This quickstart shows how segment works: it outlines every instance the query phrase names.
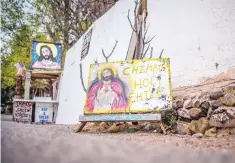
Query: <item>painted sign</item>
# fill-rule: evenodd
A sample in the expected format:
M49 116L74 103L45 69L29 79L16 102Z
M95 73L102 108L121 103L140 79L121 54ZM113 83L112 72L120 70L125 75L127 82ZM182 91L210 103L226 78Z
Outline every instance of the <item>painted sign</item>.
M32 68L35 69L61 69L61 57L62 55L61 44L54 43L50 43L44 42L33 41L32 50Z
M26 72L26 80L29 81L31 80L31 73L30 72Z
M127 113L150 112L154 112L171 108L172 104L171 90L170 73L170 64L169 59L165 58L161 59L155 59L137 60L125 61L113 62L97 64L91 64L88 81L88 91L84 109L84 114L118 113Z
M14 112L13 117L14 115L14 120L18 122L29 123L31 122L32 114L32 104L31 102L27 102L15 101L14 104Z
M88 54L91 40L92 32L93 29L91 29L85 36L83 42L81 56L81 60L83 60Z
M53 104L51 103L36 103L35 118L35 122L44 123L51 123L53 118Z

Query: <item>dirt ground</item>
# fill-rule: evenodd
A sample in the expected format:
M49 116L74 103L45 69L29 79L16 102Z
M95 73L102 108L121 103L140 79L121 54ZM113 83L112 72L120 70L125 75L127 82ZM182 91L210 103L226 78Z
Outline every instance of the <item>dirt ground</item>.
M97 135L104 138L112 138L126 140L133 142L137 142L142 144L146 144L166 146L169 145L183 148L187 149L188 148L201 148L208 149L225 150L235 154L235 136L233 135L226 136L221 138L208 137L198 138L193 138L192 136L186 135L176 135L178 134L170 135L166 135L154 133L116 133L114 134L95 134Z
M101 162L105 163L112 162L114 163L119 162L154 162L157 160L167 162L181 163L184 162L205 162L207 163L212 162L214 163L219 162L223 163L230 162L235 162L235 136L233 135L220 138L209 138L205 137L201 138L193 138L192 136L180 135L166 135L154 133L126 133L104 134L76 133L72 133L72 126L62 125L43 125L23 124L12 122L5 117L1 123L2 157L2 162L13 163L42 162L46 163L53 162Z

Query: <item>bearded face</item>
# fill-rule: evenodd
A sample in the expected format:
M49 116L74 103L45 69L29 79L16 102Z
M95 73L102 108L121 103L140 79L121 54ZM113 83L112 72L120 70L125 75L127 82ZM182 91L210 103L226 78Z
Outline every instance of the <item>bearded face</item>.
M49 60L51 53L50 55L50 51L47 47L43 47L41 50L41 54L45 60Z
M107 82L110 81L111 81L112 77L112 72L111 74L110 70L104 70L102 74L103 76L103 80Z

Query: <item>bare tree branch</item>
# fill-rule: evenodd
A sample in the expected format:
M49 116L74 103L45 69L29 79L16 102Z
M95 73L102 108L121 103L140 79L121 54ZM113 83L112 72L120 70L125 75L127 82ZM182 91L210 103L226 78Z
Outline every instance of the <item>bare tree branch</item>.
M118 42L116 39L116 42L111 52L108 56L106 56L104 51L102 47L102 53L104 57L106 60L106 62L108 62L108 58L111 56L115 49Z
M82 86L84 91L87 93L87 89L85 87L83 77L82 64L81 62L80 64L80 77Z
M151 59L152 58L153 48L152 46L151 49L149 59Z
M156 35L154 35L151 39L148 39L143 43L148 44L149 43L153 40Z
M127 17L131 27L134 32L138 32L137 31L133 26L130 19L129 15L130 9L128 11L128 16Z
M146 29L146 24L145 22L144 31L144 39L146 37L148 30L148 29L150 25L150 23L149 23Z
M159 58L161 58L164 50L163 48L160 54Z
M147 27L146 29L146 23L144 20L144 35L142 37L142 45L143 45L141 53L141 58L145 58L147 53L148 52L150 47L150 43L154 38L155 37L154 35L151 39L147 39L146 41L146 37L150 24L150 22ZM146 51L145 49L145 45L147 45L148 44ZM152 48L151 49L152 51Z
M142 54L142 58L146 58L145 57L150 47L150 44L148 44L148 46L143 55ZM143 49L144 49L144 48L143 47Z

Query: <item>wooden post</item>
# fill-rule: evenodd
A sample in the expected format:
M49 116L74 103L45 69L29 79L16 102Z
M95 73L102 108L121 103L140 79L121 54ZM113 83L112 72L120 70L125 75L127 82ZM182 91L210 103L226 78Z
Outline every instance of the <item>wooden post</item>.
M28 100L29 99L30 89L30 87L31 75L30 71L27 71L26 74L25 84L25 88L24 99Z
M53 82L51 78L49 81L50 88L49 86L49 93L52 100L53 100Z
M15 90L16 92L15 97L13 98L17 99L21 99L22 97L20 92L22 87L22 75L17 75L16 86Z
M80 127L79 128L77 132L81 132L82 130L85 126L87 122L82 122Z
M136 32L132 31L131 41L130 41L128 50L126 58L126 60L132 60L134 55L134 53L136 46L137 39Z
M52 99L55 100L57 99L57 87L56 86L58 82L58 77L57 79L52 81Z

